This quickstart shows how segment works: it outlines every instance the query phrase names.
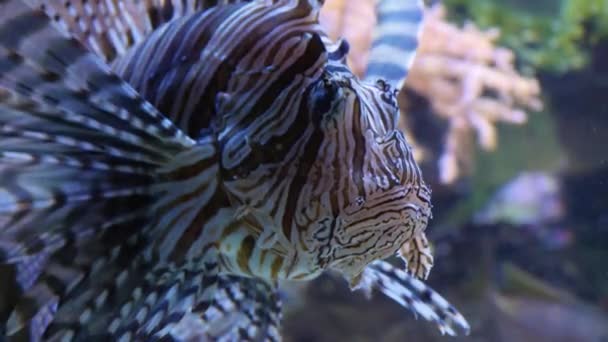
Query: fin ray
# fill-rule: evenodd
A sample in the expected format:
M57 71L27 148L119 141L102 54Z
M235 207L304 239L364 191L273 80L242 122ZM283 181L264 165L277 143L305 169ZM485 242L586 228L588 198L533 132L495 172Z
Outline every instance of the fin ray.
M159 170L168 166L176 155L197 145L112 71L107 65L60 29L41 10L28 7L22 0L0 0L0 154L0 278L4 279L0 293L0 329L15 337L39 340L56 314L66 322L76 323L86 319L87 310L95 307L93 300L107 289L93 283L91 275L100 272L119 279L125 270L136 269L135 274L146 274L150 266L139 257L153 238L150 234L154 221L153 203L170 189L170 180L163 179ZM82 317L69 316L63 307L66 303L85 309Z
M365 79L373 82L377 79L383 79L397 89L400 89L413 62L418 44L423 23L424 3L420 0L379 0L377 7L377 24L373 33L373 38L367 70L365 75Z
M441 332L454 336L460 333L468 334L470 330L470 326L464 317L450 304L440 295L423 282L385 261L380 260L372 263L363 272L361 285L364 290L369 290L370 287L378 290L401 305L409 309L417 316L419 315L426 320L437 324Z
M94 2L78 0L58 1L46 0L29 0L31 5L42 10L64 30L77 39L91 51L95 53L106 62L111 62L116 58L125 54L131 48L139 43L153 31L169 21L211 8L215 6L248 2L244 0L221 0L217 1L203 0L152 0L134 1L114 0L98 1Z

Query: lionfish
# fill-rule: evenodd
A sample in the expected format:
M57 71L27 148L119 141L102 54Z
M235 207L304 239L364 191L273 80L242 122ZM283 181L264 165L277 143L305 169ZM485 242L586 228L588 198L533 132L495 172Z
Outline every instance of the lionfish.
M468 331L468 323L448 302L418 279L427 276L433 261L424 231L431 215L430 194L404 136L396 127L399 111L393 88L378 75L395 82L404 77L416 47L416 36L402 20L420 21L420 9L415 1L380 1L378 32L372 53L371 81L359 81L346 66L347 42L330 42L317 21L322 0L234 1L152 0L129 1L111 0L50 1L38 0L0 0L0 304L0 334L11 340L280 340L281 302L276 288L282 280L311 280L327 270L339 273L355 288L376 289L451 334ZM382 260L397 253L408 266L403 270Z

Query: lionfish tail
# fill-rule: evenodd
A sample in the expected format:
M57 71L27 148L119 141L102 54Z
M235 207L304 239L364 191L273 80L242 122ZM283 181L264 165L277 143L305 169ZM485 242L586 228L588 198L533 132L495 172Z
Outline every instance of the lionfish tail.
M411 310L416 317L420 316L426 320L436 323L442 334L447 334L453 336L464 334L468 335L470 331L470 327L464 316L459 313L449 302L423 282L415 277L385 261L375 261L364 270L361 283L363 290L368 290L375 289L381 292L401 305Z
M419 42L424 18L424 4L422 0L379 0L377 6L377 24L373 33L373 38L367 70L365 76L365 80L374 82L378 79L382 79L398 89L400 89L413 62Z

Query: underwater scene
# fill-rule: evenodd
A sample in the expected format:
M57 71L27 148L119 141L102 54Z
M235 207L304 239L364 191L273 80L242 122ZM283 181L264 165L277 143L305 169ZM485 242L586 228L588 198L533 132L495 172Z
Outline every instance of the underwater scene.
M0 342L7 341L423 341L557 341L608 342L608 1L593 0L0 0Z
M477 1L447 0L427 5L422 36L416 59L400 92L401 126L409 136L424 176L432 189L433 216L426 234L433 245L435 263L427 282L457 307L471 325L470 335L456 338L443 337L433 326L410 317L404 320L402 311L393 303L378 295L369 300L351 295L344 284L327 276L299 289L284 323L288 341L589 341L608 341L608 150L608 31L608 1L567 0L531 1L507 0ZM351 61L355 70L365 70L374 20L368 17L374 1L353 2L327 0L326 26L334 36L347 36L353 44Z

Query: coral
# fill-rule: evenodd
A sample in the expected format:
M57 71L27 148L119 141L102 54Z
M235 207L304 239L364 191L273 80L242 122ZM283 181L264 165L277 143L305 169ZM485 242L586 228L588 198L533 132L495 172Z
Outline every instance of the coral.
M510 50L494 45L498 35L498 30L481 31L473 24L469 23L460 28L446 21L444 7L435 6L427 11L419 52L404 87L412 90L428 99L435 113L440 117L448 121L449 127L445 140L445 148L439 160L440 180L446 183L453 182L459 175L460 166L470 160L471 148L467 143L469 134L476 132L479 144L485 150L495 150L497 142L496 123L501 122L516 124L523 124L527 118L526 113L515 106L538 110L542 107L538 96L541 88L536 80L519 75L513 65L515 57Z
M404 87L427 98L437 116L448 122L449 128L444 139L444 150L438 161L441 182L451 183L461 176L461 169L471 163L474 150L470 142L472 132L477 135L480 146L486 150L494 150L497 143L496 123L524 124L528 118L525 111L515 106L537 110L541 108L539 97L540 89L537 80L521 76L514 67L514 55L509 49L494 46L499 35L496 29L483 31L470 23L460 27L447 22L444 7L437 5L428 9L418 53ZM364 1L351 8L342 0L328 0L321 20L333 38L344 36L351 44L351 66L358 74L362 74L371 42L371 34L374 21L369 14L375 2ZM425 158L422 148L414 148L419 152L416 156L419 161ZM364 4L371 7L364 10L367 16L357 9ZM408 114L406 110L402 116L402 129Z

